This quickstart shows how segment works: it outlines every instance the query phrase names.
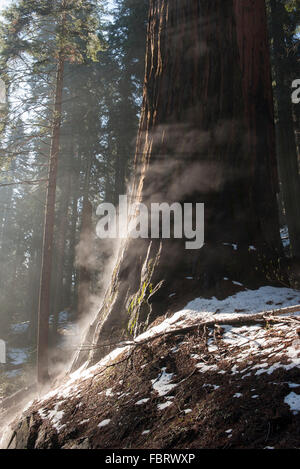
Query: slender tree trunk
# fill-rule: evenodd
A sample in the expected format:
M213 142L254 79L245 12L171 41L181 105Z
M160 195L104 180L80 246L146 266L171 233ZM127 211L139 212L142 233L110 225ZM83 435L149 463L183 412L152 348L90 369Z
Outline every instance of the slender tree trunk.
M55 215L56 184L60 139L61 118L64 71L64 55L61 49L59 56L57 70L54 113L53 120L53 129L50 154L50 161L46 202L43 245L43 253L41 275L38 321L37 366L37 373L38 383L42 385L49 380L48 367L49 314L50 296L51 274L53 250L53 238Z
M271 11L272 31L274 66L276 85L277 119L278 162L286 217L290 238L292 255L300 259L300 182L299 175L297 149L294 128L291 95L291 83L287 81L288 60L283 27L281 19L284 7L280 0L270 0Z
M58 225L57 242L57 253L56 251L57 258L56 275L55 288L54 311L54 315L53 332L55 336L57 335L59 316L60 311L65 307L63 293L63 276L65 257L66 234L67 230L68 212L70 197L71 176L69 172L63 179L64 185L62 189L62 204L60 212L60 221Z
M93 246L92 225L92 205L89 199L89 189L93 156L91 154L87 161L85 172L84 191L83 195L82 218L79 244L77 247L77 262L79 266L79 281L77 293L78 293L78 317L82 318L85 312L89 312L90 306L89 302L90 298L90 290L92 277L91 272L91 266L90 264Z
M189 251L185 249L185 240L143 239L126 241L113 275L112 282L96 321L90 328L86 339L87 343L102 344L116 336L138 333L157 317L173 307L169 296L175 292L179 296L228 296L223 278L240 281L249 287L277 281L276 267L282 253L280 240L276 196L276 166L274 162L274 140L272 116L272 100L266 43L265 19L259 22L260 38L255 45L250 25L262 1L249 2L249 18L237 10L234 0L203 0L195 1L151 0L147 44L146 67L143 106L136 151L133 199L149 205L153 202L205 203L205 245L202 249ZM90 363L96 362L106 350L97 348L89 355ZM74 367L87 358L87 354L78 354ZM241 41L248 43L243 54ZM253 55L247 65L250 49ZM255 79L253 90L250 76ZM258 104L263 98L262 109Z
M89 258L91 254L92 248L92 205L86 196L84 200L82 211L82 225L81 229L80 238L79 249L81 250L80 257L82 257L80 260L79 274L78 297L78 319L82 318L85 313L89 312L90 306L89 302L90 296L91 276L91 272L89 264Z
M28 340L36 349L37 331L38 325L36 320L38 311L39 303L39 294L38 296L40 280L41 262L41 257L42 239L40 235L34 231L32 236L31 259L31 265L29 277L28 297L29 295L28 302L30 306L30 311L29 318L30 324L28 332Z
M67 264L65 276L66 280L65 282L64 303L69 306L73 308L75 304L75 291L73 283L73 275L75 271L75 249L77 241L77 237L76 235L77 231L78 211L78 200L77 185L76 188L74 186L75 193L73 197L71 208L71 222L69 228L69 236L70 242L68 251L67 256ZM74 177L72 185L77 183L77 178Z

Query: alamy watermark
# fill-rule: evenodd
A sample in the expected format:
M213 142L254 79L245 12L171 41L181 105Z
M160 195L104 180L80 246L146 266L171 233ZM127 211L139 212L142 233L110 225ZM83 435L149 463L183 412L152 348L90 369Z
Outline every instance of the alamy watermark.
M118 238L123 239L129 238L136 239L140 238L163 239L186 239L185 245L186 249L199 249L203 247L204 243L204 203L198 203L194 204L190 203L181 204L176 202L172 204L164 203L150 203L149 207L142 203L137 202L129 206L127 195L119 196L119 206L117 210L112 203L103 203L98 206L96 213L102 219L97 223L96 232L98 237L102 239L114 239Z

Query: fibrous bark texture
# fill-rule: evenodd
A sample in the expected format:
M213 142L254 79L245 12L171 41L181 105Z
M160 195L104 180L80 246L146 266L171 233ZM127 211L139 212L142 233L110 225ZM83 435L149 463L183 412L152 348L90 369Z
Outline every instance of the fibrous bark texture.
M87 335L86 342L96 344L123 334L135 334L157 317L165 313L170 293L184 291L186 277L191 276L198 294L222 294L220 286L224 276L250 283L254 275L259 283L278 273L276 267L281 254L276 198L277 182L274 142L271 81L267 47L266 20L263 1L205 0L151 0L147 42L144 99L136 152L132 199L149 205L154 202L205 203L205 246L199 250L185 250L185 240L173 239L154 239L126 240L114 271L111 285L99 314ZM90 355L91 362L98 361L100 352L96 347ZM87 356L80 353L76 360L77 367ZM262 16L257 14L257 6Z

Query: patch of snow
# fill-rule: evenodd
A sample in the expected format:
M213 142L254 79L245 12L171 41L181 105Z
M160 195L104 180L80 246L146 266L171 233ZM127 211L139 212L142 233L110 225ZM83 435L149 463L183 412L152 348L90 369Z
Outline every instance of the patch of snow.
M29 326L29 321L25 322L13 324L10 327L12 331L13 332L17 334L22 334L26 332L28 330Z
M60 406L63 402L58 402L55 406L53 410L48 411L50 410L40 409L38 412L40 416L43 420L48 419L56 430L59 432L66 426L65 424L61 425L61 421L64 415L64 411L60 411L58 410Z
M239 398L243 396L244 395L240 393L236 393L232 396L235 398Z
M142 399L135 403L135 405L142 405L146 403L151 399L149 398L146 398Z
M231 246L233 249L234 250L236 251L238 249L238 245L233 243L234 244L230 243L223 243L223 245L227 246Z
M101 428L107 426L111 421L111 419L106 419L104 420L98 424L98 428Z
M208 352L211 353L218 351L218 349L217 345L214 345L214 338L209 338L207 342Z
M167 408L172 405L172 401L168 401L166 402L161 404L157 404L159 405L157 406L159 410L165 410L163 409Z
M77 382L83 382L95 375L96 371L109 364L121 355L121 354L130 350L130 346L126 345L114 350L107 355L99 362L95 365L87 369L87 363L71 374L67 383L55 389L44 395L40 402L44 402L53 397L63 398L66 399L71 397L75 395L78 390L78 385L74 384Z
M294 383L290 383L289 381L288 386L291 388L296 388L300 387L300 384Z
M223 300L219 300L214 297L210 299L198 298L187 304L183 311L189 310L193 312L207 312L214 313L218 310L218 314L234 313L237 310L243 310L243 313L253 313L284 307L292 306L300 303L300 292L289 288L266 286L260 288L257 290L248 290L240 292Z
M28 353L25 349L19 348L9 348L8 351L8 356L9 360L13 365L18 366L23 364L27 362L28 358Z
M199 371L204 373L208 371L216 371L218 370L218 366L215 364L211 365L200 362L201 363L196 364L196 366L199 370Z
M211 319L212 315L218 314L218 317L223 319L230 318L239 317L241 312L244 314L256 313L281 307L286 307L295 305L300 303L300 292L289 288L281 287L265 286L255 290L248 290L239 292L223 300L218 300L215 296L209 299L201 298L197 298L187 304L183 310L177 312L172 316L166 319L157 326L153 327L136 338L135 341L139 342L152 337L157 334L170 331L175 327L184 327L191 324L191 322L200 320ZM124 351L123 347L119 352ZM239 314L235 314L238 310Z
M146 435L150 433L150 430L144 430L142 433L142 435Z
M289 405L290 409L294 415L300 412L300 395L293 392L292 392L286 396L284 400L285 403Z
M158 396L164 396L177 386L177 384L170 384L173 378L174 374L172 373L168 373L166 372L166 368L162 368L161 373L157 379L153 380L151 380L153 389L160 395Z
M39 408L38 413L42 419L46 419L47 415L47 413L45 409L40 409Z
M192 409L185 409L184 412L186 414L192 413Z
M270 375L275 371L279 369L283 369L287 370L287 371L300 366L300 358L292 358L291 361L291 363L287 364L288 365L278 362L280 363L276 363L268 368L267 370L261 370L255 374L258 374L256 375L266 373L269 375ZM284 354L287 355L288 355L288 353Z

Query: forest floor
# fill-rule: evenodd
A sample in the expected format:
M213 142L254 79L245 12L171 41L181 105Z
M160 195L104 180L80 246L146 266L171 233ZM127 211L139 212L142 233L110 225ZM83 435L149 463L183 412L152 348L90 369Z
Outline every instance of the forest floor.
M45 396L30 403L22 418L18 418L3 434L2 447L19 448L108 448L112 449L131 448L173 449L210 448L300 448L300 313L290 313L279 316L272 314L253 316L256 312L300 304L300 292L286 288L264 287L256 291L244 290L239 284L236 293L222 302L215 299L205 300L196 299L179 312L159 320L146 332L130 343L122 344L92 368L80 370L65 378L65 382Z

